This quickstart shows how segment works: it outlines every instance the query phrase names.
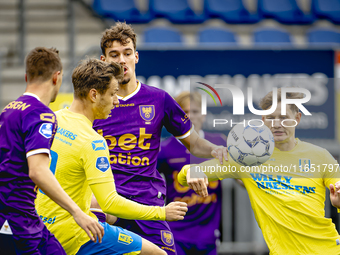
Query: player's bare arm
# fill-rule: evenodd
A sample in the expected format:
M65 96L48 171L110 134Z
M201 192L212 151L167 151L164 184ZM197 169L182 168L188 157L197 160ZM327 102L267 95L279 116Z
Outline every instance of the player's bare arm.
M98 239L100 244L104 234L104 230L102 226L97 222L93 219L84 213L78 206L66 193L62 188L52 173L49 169L49 159L48 154L43 153L31 156L27 158L29 169L29 176L36 185L47 195L55 202L70 213L74 218L78 225L83 228L92 241L96 242Z
M211 158L213 157L219 160L220 163L223 164L223 158L228 161L227 152L227 148L223 146L218 146L214 144L213 144L205 139L199 137L199 136L195 130L193 130L193 132L187 137L183 139L181 139L181 141L186 147L190 152L193 155L197 157L207 158Z

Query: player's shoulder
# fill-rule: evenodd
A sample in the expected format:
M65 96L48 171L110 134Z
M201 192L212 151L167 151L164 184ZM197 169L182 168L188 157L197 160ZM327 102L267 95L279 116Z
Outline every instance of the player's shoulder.
M156 94L160 96L164 96L163 97L166 95L170 95L167 92L159 88L155 87L142 83L141 82L141 87L142 91L148 93L152 93L154 97L155 93Z
M23 110L23 116L25 116L24 118L32 120L35 119L39 119L42 121L56 122L55 121L55 115L53 111L47 106L41 102L37 100L36 101L32 100L28 101L26 101L27 107L27 108Z
M318 155L323 154L330 154L325 148L318 146L309 142L299 140L300 148L300 150L307 151L311 151L309 152L314 153Z

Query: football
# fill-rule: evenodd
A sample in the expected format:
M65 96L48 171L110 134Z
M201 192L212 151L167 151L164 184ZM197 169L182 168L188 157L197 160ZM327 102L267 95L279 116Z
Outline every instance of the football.
M228 135L227 144L229 153L233 160L239 164L245 166L256 166L265 163L269 159L273 152L275 144L273 135L269 128L264 125L260 127L248 126L250 125L245 126L242 124L238 124L232 128Z

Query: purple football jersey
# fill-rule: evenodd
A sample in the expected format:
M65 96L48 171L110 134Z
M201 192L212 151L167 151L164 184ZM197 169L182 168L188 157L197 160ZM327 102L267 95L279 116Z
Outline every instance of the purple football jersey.
M40 153L50 153L50 149L57 126L56 118L53 112L45 105L34 94L26 93L14 101L8 104L4 109L0 116L0 227L7 220L14 235L31 234L37 233L43 229L44 225L36 213L34 201L36 197L35 184L29 177L27 157Z
M166 192L165 181L160 175L156 168L160 144L161 129L164 125L168 131L175 136L183 138L189 135L191 126L190 120L180 107L170 95L164 91L138 82L138 86L134 92L123 98L119 97L120 104L113 109L108 119L104 120L96 120L94 123L94 129L106 139L110 152L110 162L114 175L117 191L122 195L132 200L145 204L163 206L164 204L164 196Z
M209 183L208 191L209 195L205 198L198 195L192 190L179 184L177 179L177 175L183 166L187 164L198 164L208 159L198 158L192 155L183 144L174 137L170 137L161 143L161 150L158 159L158 170L164 174L166 178L167 190L167 203L175 201L182 201L188 203L188 211L183 221L169 222L170 227L174 236L176 242L193 243L204 245L215 244L216 239L215 234L215 230L219 228L221 216L221 186L219 181L214 181ZM209 141L217 145L226 146L226 139L223 135L204 132L204 138Z

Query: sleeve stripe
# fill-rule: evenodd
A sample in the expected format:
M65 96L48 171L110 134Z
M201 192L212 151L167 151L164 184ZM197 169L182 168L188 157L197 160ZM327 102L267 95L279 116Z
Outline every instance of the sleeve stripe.
M175 136L175 138L179 139L183 139L187 137L191 134L194 129L194 125L192 125L191 129L189 131L184 134L180 136Z
M50 158L50 150L48 149L38 149L30 151L26 154L26 158L30 157L30 156L43 153L47 153L49 156Z
M101 212L99 213L104 213L101 209L97 208L90 208L90 211Z

